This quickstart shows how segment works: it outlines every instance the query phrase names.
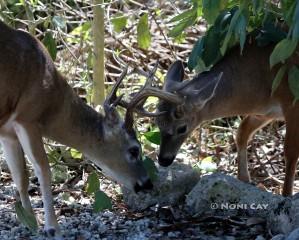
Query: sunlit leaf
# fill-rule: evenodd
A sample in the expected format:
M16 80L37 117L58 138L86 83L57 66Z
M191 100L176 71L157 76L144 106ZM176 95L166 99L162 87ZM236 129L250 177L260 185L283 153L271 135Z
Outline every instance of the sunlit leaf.
M205 158L196 164L195 167L196 168L202 171L207 172L213 172L217 170L217 164L214 162L212 157L210 156L209 156Z
M113 26L114 31L119 33L119 32L123 31L127 24L127 22L128 18L126 16L122 15L117 14L119 15L113 17L111 20L111 22Z
M144 133L145 138L150 142L157 145L160 145L160 140L161 136L159 131L155 130L153 131L151 131Z
M82 153L81 153L75 149L71 148L70 151L72 158L77 159L81 159L82 157Z
M148 49L151 43L151 37L149 29L148 20L148 14L145 14L140 17L137 27L137 37L138 45L139 47L144 49Z

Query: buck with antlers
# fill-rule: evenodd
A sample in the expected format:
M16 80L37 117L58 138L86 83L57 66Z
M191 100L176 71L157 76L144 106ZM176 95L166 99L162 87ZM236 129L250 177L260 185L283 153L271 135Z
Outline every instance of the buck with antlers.
M50 179L50 168L44 148L42 137L46 137L77 149L85 154L109 176L127 187L136 191L152 188L152 184L143 166L141 158L141 147L135 135L133 128L133 113L135 106L150 95L157 95L165 99L158 90L144 88L130 103L126 103L116 96L117 90L126 73L124 72L105 101L104 106L104 114L98 113L82 101L73 91L64 78L57 71L49 55L41 43L26 32L13 30L0 21L0 139L7 162L18 190L23 207L28 211L32 211L28 191L29 180L25 162L24 153L28 156L32 163L40 184L45 215L45 232L51 236L59 236L60 232L54 210ZM116 105L121 103L127 107L126 121L122 120L116 110Z
M194 129L202 122L224 117L242 115L246 116L243 120L238 130L236 141L238 153L237 157L238 163L238 178L244 181L250 181L247 158L247 144L254 133L259 129L274 120L286 120L286 133L284 147L286 167L285 172L285 179L283 189L283 195L291 195L299 151L299 102L293 103L293 97L289 89L287 75L282 79L281 83L273 95L271 94L272 84L277 72L277 67L270 70L269 63L269 57L273 49L274 45L261 48L257 47L255 43L251 44L247 43L241 57L239 47L235 47L208 72L204 72L191 80L183 81L184 75L184 67L180 61L173 63L167 73L164 85L164 91L178 97L175 102L182 101L178 104L169 99L168 101L161 100L158 106L159 112L167 112L156 120L161 132L161 144L158 159L161 166L168 166L173 162L181 145ZM298 56L293 56L288 63L288 67L298 63Z

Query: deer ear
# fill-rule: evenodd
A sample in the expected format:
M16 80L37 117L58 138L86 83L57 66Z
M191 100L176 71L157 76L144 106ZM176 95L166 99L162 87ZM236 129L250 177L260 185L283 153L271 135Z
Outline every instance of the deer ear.
M223 72L219 73L221 74L213 75L215 76L211 78L213 79L208 80L206 84L200 89L198 90L193 90L193 93L191 94L192 98L195 98L200 108L203 108L207 102L208 102L214 97L219 84L222 78Z
M169 92L175 91L178 87L179 89L180 84L183 80L184 76L184 67L183 62L178 60L171 65L166 75L164 86L164 90L168 91Z

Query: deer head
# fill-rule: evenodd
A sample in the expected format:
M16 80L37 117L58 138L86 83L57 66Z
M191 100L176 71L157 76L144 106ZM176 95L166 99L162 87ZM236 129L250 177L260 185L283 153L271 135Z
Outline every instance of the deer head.
M164 114L157 117L156 121L161 133L161 144L158 159L160 166L169 166L175 158L180 147L189 135L198 125L201 121L200 112L213 97L216 89L221 78L222 74L213 76L206 80L204 74L200 74L200 78L191 80L183 81L184 75L184 71L183 62L177 61L172 64L167 73L163 89L167 94L171 93L176 95L177 99L180 99L181 103L176 103L170 99L159 100L158 108L159 112L163 112ZM203 84L199 84L199 80Z
M106 144L102 144L103 148L97 146L90 153L101 156L100 162L94 161L100 167L101 167L105 174L127 187L127 188L135 190L135 192L146 189L151 189L153 186L143 166L142 159L142 148L136 136L133 126L133 117L131 118L126 117L124 121L117 111L116 107L121 104L123 95L117 96L117 91L127 73L127 68L121 75L113 87L110 93L107 97L104 103L104 115L99 135L101 140ZM129 107L126 116L130 113L130 109ZM90 158L97 159L96 156ZM127 104L131 106L131 103Z

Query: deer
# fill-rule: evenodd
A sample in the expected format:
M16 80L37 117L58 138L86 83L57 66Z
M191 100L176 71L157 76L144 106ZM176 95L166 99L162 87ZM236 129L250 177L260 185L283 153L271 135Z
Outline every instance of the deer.
M43 138L50 139L79 150L84 154L109 177L135 192L152 189L153 185L142 163L142 147L135 134L133 119L134 112L138 110L137 106L149 96L157 96L165 99L172 96L165 95L163 91L151 87L151 78L147 83L128 103L121 99L123 95L117 96L117 91L128 70L124 71L103 103L103 112L98 112L84 102L73 90L65 78L59 73L46 49L39 40L25 31L13 29L0 21L0 140L6 160L19 195L23 208L29 212L33 212L28 191L29 181L24 154L28 157L32 164L40 185L44 210L45 223L44 230L47 236L60 239L62 235L58 223L53 204L53 198L51 190L51 171L43 143ZM126 107L126 113L123 120L116 108L122 105Z
M173 162L182 144L191 133L202 123L220 118L240 115L244 117L238 129L236 138L238 173L237 178L247 183L251 181L248 169L247 150L248 143L257 131L274 120L285 121L286 127L286 133L284 142L285 176L282 193L285 197L292 194L297 161L299 153L299 101L293 102L293 96L289 88L287 73L283 78L276 90L272 93L272 83L281 64L270 69L269 58L276 44L270 44L262 48L258 47L255 41L248 41L241 56L239 46L234 47L208 71L202 72L190 80L184 80L184 66L181 60L175 61L168 70L164 81L163 90L177 96L177 100L182 102L176 103L171 100L160 99L157 107L159 115L156 119L161 135L161 142L158 157L158 161L161 166L167 167ZM288 68L298 63L297 52L285 63Z

